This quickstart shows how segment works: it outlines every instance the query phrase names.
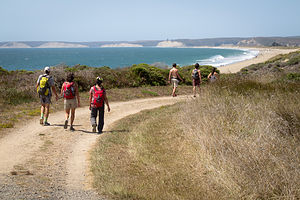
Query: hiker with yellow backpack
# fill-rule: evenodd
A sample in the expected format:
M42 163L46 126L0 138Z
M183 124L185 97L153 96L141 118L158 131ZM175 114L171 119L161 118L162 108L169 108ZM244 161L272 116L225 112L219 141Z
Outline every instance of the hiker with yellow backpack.
M50 124L48 121L49 112L51 100L52 93L52 90L55 95L56 96L56 100L58 100L58 96L54 85L54 81L52 76L50 76L50 67L45 67L44 72L46 73L44 74L39 76L36 86L38 94L39 94L41 105L41 113L40 124L45 126L49 126Z

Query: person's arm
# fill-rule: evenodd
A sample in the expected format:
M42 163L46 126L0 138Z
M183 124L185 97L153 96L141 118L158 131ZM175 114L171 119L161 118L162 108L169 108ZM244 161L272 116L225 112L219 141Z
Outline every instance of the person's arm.
M91 106L92 98L92 90L90 90L89 103L89 110L91 110Z
M182 81L183 81L183 80L179 74L177 69L176 73L178 78Z
M75 84L75 92L77 99L78 103L78 107L80 107L80 99L78 87L76 83Z
M39 77L36 84L36 90L38 88L41 75L40 77L39 75Z
M211 72L208 76L208 78L209 80L211 76Z
M110 108L108 100L106 94L104 94L104 100L108 108L108 112L110 112Z
M50 88L52 88L52 90L56 97L56 100L58 100L58 97L55 86L54 85Z
M171 77L171 69L169 73L168 83L170 83Z
M63 96L64 84L65 84L64 82L61 88L61 91L60 96L62 97Z

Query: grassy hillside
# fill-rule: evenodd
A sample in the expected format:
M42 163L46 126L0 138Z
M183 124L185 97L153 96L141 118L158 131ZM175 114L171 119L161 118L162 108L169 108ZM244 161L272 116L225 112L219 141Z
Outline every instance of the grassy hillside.
M240 73L250 75L252 74L257 75L264 75L268 74L280 76L291 76L288 74L296 74L296 76L300 74L300 51L296 51L298 52L293 52L288 54L276 56L267 61L263 63L255 64L249 66L242 69Z
M112 133L104 134L98 142L92 158L93 166L92 170L95 176L95 186L100 193L116 199L300 199L300 193L300 147L300 84L298 80L288 81L277 81L277 79L256 77L247 78L236 75L231 76L223 76L219 82L204 87L201 97L188 102L144 112L118 122L111 128Z

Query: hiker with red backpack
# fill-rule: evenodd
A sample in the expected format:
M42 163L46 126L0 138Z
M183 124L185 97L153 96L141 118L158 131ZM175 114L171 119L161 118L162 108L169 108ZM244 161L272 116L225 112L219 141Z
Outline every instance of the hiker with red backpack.
M90 91L89 104L90 104L89 108L91 111L91 118L90 118L93 132L96 132L97 123L96 120L98 114L99 114L98 123L98 133L101 134L103 129L104 123L104 111L105 105L103 104L106 104L108 108L108 112L110 112L110 108L107 97L106 96L106 92L103 86L102 85L103 80L101 77L97 77L95 86L91 87Z
M65 129L67 129L68 125L68 121L70 113L71 110L71 114L70 129L71 131L75 131L73 124L75 116L75 109L78 107L80 107L80 98L77 85L74 81L73 83L74 78L74 74L72 73L71 73L67 75L67 79L66 80L63 84L61 90L61 96L63 96L64 100L65 119L64 128Z
M45 74L40 75L38 78L36 85L37 91L39 95L41 104L41 111L40 124L46 126L50 126L50 124L48 121L49 112L51 100L52 92L56 95L56 100L58 100L58 95L57 95L54 83L53 77L51 76L50 75L50 67L46 66L44 69Z

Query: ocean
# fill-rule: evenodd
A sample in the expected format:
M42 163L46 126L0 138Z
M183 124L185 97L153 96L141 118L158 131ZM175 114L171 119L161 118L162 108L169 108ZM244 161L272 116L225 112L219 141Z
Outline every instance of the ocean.
M146 63L158 66L172 65L172 63L176 63L180 66L192 65L197 62L201 65L211 65L217 67L253 58L258 54L258 51L237 49L205 48L168 48L146 47L113 47L111 48L46 48L48 49L34 48L14 49L6 48L0 49L0 66L5 69L10 70L38 70L42 69L46 66L54 66L62 64L72 66L77 64L95 67L108 66L111 68L121 68L131 66L134 64Z

